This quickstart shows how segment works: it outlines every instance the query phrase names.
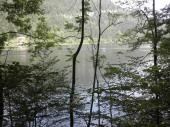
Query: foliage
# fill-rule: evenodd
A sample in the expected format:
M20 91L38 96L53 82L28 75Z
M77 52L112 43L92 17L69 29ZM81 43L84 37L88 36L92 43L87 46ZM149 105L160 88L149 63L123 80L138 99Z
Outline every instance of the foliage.
M7 112L6 116L7 116L6 120L11 117L13 126L26 126L26 123L30 123L31 122L35 123L37 118L37 120L42 117L44 118L49 116L50 112L46 110L51 108L54 110L60 107L60 111L65 104L65 102L63 102L58 98L57 100L57 93L59 97L60 95L67 91L67 89L64 72L50 71L47 69L50 67L51 61L44 63L39 63L31 66L21 65L18 63L13 63L12 65L8 65L3 67L4 73L5 74L3 79L5 86L4 90L5 104L5 109ZM60 91L62 88L63 92Z
M112 120L117 123L116 126L139 126L144 127L142 126L154 127L158 126L163 127L169 126L169 119L168 121L169 113L169 97L166 95L169 95L169 87L168 85L170 80L169 77L170 70L169 65L169 28L168 30L169 24L169 18L164 16L168 14L165 10L161 12L157 13L158 35L157 40L159 44L157 53L158 59L158 65L148 65L148 61L141 61L140 59L132 60L133 63L121 64L117 67L113 66L110 66L105 69L106 71L105 75L109 81L107 81L108 87L106 84L106 88L102 91L106 94L103 98L104 102L110 101L110 105L115 106L116 111L120 112L119 116L115 116ZM146 10L145 9L146 13L139 9L137 15L140 11L140 16L145 16L143 17L148 18L146 22L142 21L143 24L137 26L135 29L128 31L131 34L125 33L123 36L133 45L133 49L137 48L143 43L150 43L154 46L155 35L154 30L153 18L149 16L151 12ZM151 50L153 55L155 54L154 47ZM140 68L142 65L144 69ZM133 40L130 39L132 36Z
M76 18L75 16L75 21L76 25L73 23L69 23L71 22L66 21L65 25L65 29L66 29L70 30L68 29L79 32L81 31L82 21L82 17L81 16L77 16ZM89 12L91 11L90 2L89 4L90 1L89 0L85 0L84 5L84 23L88 23L87 22L89 19ZM81 8L80 11L82 11Z
M84 9L78 10L84 13L84 19L75 11L73 15L77 15L74 20L65 21L65 29L67 32L60 36L60 29L55 29L53 24L48 25L48 20L42 15L43 11L42 7L46 7L47 1L45 5L42 5L44 0L4 0L0 2L0 13L4 15L7 21L15 26L16 30L0 34L0 54L4 46L4 43L13 37L17 37L17 33L23 34L29 38L28 48L30 49L29 52L34 60L26 65L22 65L18 62L11 63L6 62L0 64L0 88L1 110L4 111L3 126L29 127L44 126L57 126L66 120L69 120L68 114L72 111L72 120L79 116L87 122L87 117L88 113L86 111L89 107L89 101L88 94L83 97L84 91L79 93L75 92L75 81L71 90L68 84L66 70L61 68L58 63L60 61L57 56L53 56L60 44L65 41L71 41L67 38L74 38L73 41L81 40L77 51L70 50L68 62L73 59L73 73L76 74L76 59L82 46L85 35L90 33L85 30L83 24L86 24L85 29L87 29L91 21L92 29L97 33L94 29L98 26L94 23L96 20L95 16L98 11L95 7L94 1L85 0ZM170 80L170 18L169 13L170 7L168 6L161 10L156 12L156 21L152 10L148 8L142 8L142 5L147 1L139 0L135 2L138 7L133 10L128 10L131 14L131 18L135 18L136 25L134 29L130 29L121 36L120 41L124 42L131 46L133 50L137 49L144 44L151 44L150 50L154 60L144 61L145 57L131 57L131 61L123 64L114 65L110 64L104 68L106 74L102 74L102 70L107 57L99 54L98 59L94 60L97 55L93 55L92 59L94 63L96 62L96 69L97 77L94 83L94 98L98 101L94 101L94 106L97 106L98 110L94 109L92 104L92 110L93 122L88 125L100 126L133 127L137 126L142 127L165 127L170 126L170 88L169 84ZM128 12L125 14L108 11L107 9L113 9L106 5L110 2L105 0L103 3L103 11L100 11L104 17L101 18L101 29L104 31L99 31L99 37L114 23L119 23L119 16L120 20L125 19L121 16L127 16ZM62 0L64 2L55 2L58 10L60 5L70 6L70 2ZM71 12L66 9L62 12L69 14L71 16ZM37 22L33 23L34 16L37 16ZM93 35L88 38L94 43ZM57 14L58 18L58 12L54 12L52 17ZM100 75L103 79L104 83L100 81ZM103 29L107 22L109 26ZM106 18L105 11L109 13ZM127 29L123 26L121 26L123 30ZM127 9L122 9L124 13ZM117 31L120 27L115 27ZM67 37L67 33L72 35ZM76 81L76 75L73 80ZM76 6L76 10L80 9ZM111 34L115 33L111 30ZM76 117L73 117L74 112ZM96 120L100 121L97 124ZM77 2L79 6L80 1ZM97 89L95 86L97 83Z
M61 37L56 35L60 33L59 29L53 29L50 27L48 25L44 17L40 17L38 20L37 27L36 25L36 29L37 30L33 31L33 37L36 37L31 39L33 40L30 40L29 45L28 45L30 49L30 53L31 52L37 57L38 53L40 55L42 51L46 51L46 52L51 50L52 47L59 47L59 46L63 41L64 43L64 39Z
M14 0L10 1L8 0L6 1L2 1L1 8L0 10L3 12L7 13L7 15L6 19L10 22L12 22L15 26L19 27L21 32L26 32L31 29L31 23L30 25L31 18L29 16L33 14L40 14L42 13L42 9L40 7L41 3L42 5L43 0Z

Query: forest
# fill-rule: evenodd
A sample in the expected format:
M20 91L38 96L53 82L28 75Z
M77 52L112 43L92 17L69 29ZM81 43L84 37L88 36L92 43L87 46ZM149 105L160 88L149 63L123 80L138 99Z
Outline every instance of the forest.
M170 127L170 1L166 0L0 0L0 127Z

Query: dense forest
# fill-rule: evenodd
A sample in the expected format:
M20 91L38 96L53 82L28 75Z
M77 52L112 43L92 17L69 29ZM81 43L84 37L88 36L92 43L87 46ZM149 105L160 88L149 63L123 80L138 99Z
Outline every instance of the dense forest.
M170 127L170 3L165 0L136 0L0 0L0 127Z

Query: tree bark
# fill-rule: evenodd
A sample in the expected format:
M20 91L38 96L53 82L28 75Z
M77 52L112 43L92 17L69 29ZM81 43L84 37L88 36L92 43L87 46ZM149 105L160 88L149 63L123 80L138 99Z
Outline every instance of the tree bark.
M70 97L70 127L74 127L74 97L75 91L76 75L76 63L77 57L80 51L84 41L84 29L85 15L84 10L85 12L84 5L84 0L82 0L82 13L81 28L81 38L80 43L76 51L73 55L72 66L72 83Z

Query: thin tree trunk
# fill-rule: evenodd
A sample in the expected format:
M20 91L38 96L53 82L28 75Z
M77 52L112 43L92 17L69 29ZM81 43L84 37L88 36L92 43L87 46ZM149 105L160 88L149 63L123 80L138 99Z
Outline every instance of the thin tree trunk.
M7 93L8 99L8 103L9 113L10 123L11 125L9 126L13 127L13 120L12 116L11 103L10 93L9 92Z
M154 28L153 43L153 48L154 56L153 54L154 60L154 67L157 67L158 65L158 53L157 55L158 51L157 53L158 38L157 22L157 18L155 8L155 0L153 0L153 16L154 20L153 18L154 22ZM156 110L156 121L157 127L161 126L160 125L160 117L159 104L158 107ZM158 72L156 68L155 73L155 85L158 85ZM160 99L159 98L159 93L156 93L156 100Z
M76 52L73 54L72 67L72 83L70 97L70 127L74 127L74 97L75 91L76 75L76 63L77 57L80 51L84 41L84 25L85 15L84 10L85 12L84 5L84 0L82 0L82 19L81 23L82 21L81 26L81 38L80 43L78 47Z
M3 82L2 73L1 71L0 74L0 127L3 127L3 122L4 108L4 98L3 93L4 95L4 85L6 81ZM4 63L4 68L6 65L7 59L9 54L9 50L8 49L7 53ZM5 81L6 79L6 71L5 73ZM0 54L2 51L3 50L0 50Z
M0 127L3 127L3 112L4 106L3 93L3 87L1 83L0 88ZM1 79L1 81L2 81L2 80Z
M0 70L0 127L4 126L3 125L3 114L4 104L3 101L4 103L3 96L3 86L2 77L2 73ZM0 55L2 51L3 50L0 50Z
M109 106L110 120L110 126L113 127L113 118L112 111L113 105L111 99L112 101L112 92L111 87L109 83L105 78L104 75L103 76L100 69L99 69L101 76L102 74L102 77L107 85L109 90Z
M97 84L98 96L97 95L98 101L98 126L100 127L101 123L101 116L100 103L100 99L99 86L99 80L97 78Z
M157 54L157 50L158 38L158 34L157 30L158 32L157 27L157 18L155 10L155 0L153 0L153 10L154 24L154 35L153 39L154 43L153 41L154 55L154 66L157 66L157 61L158 63L157 58L158 58Z
M112 92L111 87L109 83L105 78L100 69L99 70L101 75L108 87L109 91L109 106L110 120L110 126L113 127L113 118L112 111L113 105L111 99L112 101Z
M92 114L94 99L94 94L96 81L97 73L98 61L99 63L98 59L99 61L99 50L100 46L101 34L101 0L99 0L99 12L98 27L99 30L98 39L97 47L96 58L94 70L94 77L93 82L92 95L91 102L90 111L88 123L87 127L90 127L91 123Z
M113 121L112 123L113 118L112 111L113 105L111 100L112 98L110 85L108 83L109 91L109 98L110 102L109 100L110 105L109 109L110 115L110 123L111 127L113 127Z
M100 87L99 82L99 81L97 77L96 76L97 84L97 88L98 94L97 92L98 97L97 95L98 105L98 126L100 127L101 123L101 116L100 103L100 94L98 90L99 90L99 85ZM93 44L92 48L92 52L93 58L92 56L93 60L93 68L95 68L95 63L94 65L95 61L95 57L94 48L93 49L94 45ZM94 69L94 71L95 71L95 70Z

